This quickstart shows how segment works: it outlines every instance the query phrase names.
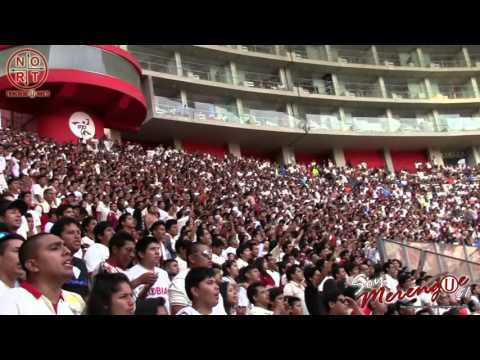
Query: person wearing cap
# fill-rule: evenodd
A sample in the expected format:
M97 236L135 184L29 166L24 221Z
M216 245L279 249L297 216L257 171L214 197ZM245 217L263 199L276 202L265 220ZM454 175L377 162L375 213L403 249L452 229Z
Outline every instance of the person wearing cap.
M0 228L0 297L7 289L17 287L19 286L18 279L25 274L20 265L18 253L20 247L25 240L22 236L14 233L7 233L5 228Z
M79 315L84 311L85 303L81 297L77 294L62 290L62 285L73 276L72 255L61 238L51 234L41 233L30 238L22 244L19 250L19 258L21 266L26 272L26 281L21 282L19 288L8 289L0 298L0 315Z
M22 217L26 214L27 210L27 206L25 202L21 200L9 201L11 200L3 199L0 202L0 223L4 223L10 233L17 233L20 228L22 224ZM25 237L27 234L19 234Z

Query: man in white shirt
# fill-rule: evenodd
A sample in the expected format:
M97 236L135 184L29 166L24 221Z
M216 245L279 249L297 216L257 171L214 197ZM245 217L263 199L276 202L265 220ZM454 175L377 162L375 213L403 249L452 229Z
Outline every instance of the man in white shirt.
M153 236L159 243L161 248L162 260L165 261L173 258L172 249L168 247L167 240L168 234L167 236L165 224L161 221L157 221L151 226L150 230Z
M23 230L24 229L20 230L22 223L22 218L27 212L27 205L24 201L20 200L11 201L3 199L0 202L0 222L4 224L7 228L9 232L14 233L18 233L25 238L25 234ZM27 227L28 230L28 224Z
M267 289L260 283L254 283L249 286L247 290L247 295L250 302L254 306L250 310L248 314L251 315L273 315L273 311L268 310L269 303L269 294Z
M18 251L25 240L19 235L1 231L0 234L0 296L8 289L18 287L18 280L24 273L19 261Z
M168 292L170 284L170 280L167 272L160 268L158 266L161 257L159 241L152 237L145 237L140 239L136 245L136 254L139 259L139 263L131 268L126 273L127 277L132 281L138 278L145 273L149 272L155 274L157 278L155 282L150 286L142 284L133 290L136 299L149 299L161 297L165 299L165 306L168 311L170 311Z
M297 265L293 265L287 269L286 275L288 283L284 288L284 296L291 296L296 297L300 299L302 303L303 312L306 316L309 314L306 306L305 299L305 287L303 284L304 278L304 274L301 268Z
M249 262L252 258L252 253L250 247L248 243L244 243L238 247L236 251L236 254L238 258L237 261L237 265L240 271L243 267L244 267L248 266Z
M45 191L48 187L48 181L47 176L43 175L38 178L38 183L33 184L32 189L32 194L34 198L37 203L42 203L44 200L43 196Z
M217 237L213 239L212 244L212 262L216 264L222 266L225 261L225 260L221 255L225 247L225 243L221 238Z
M89 247L86 252L84 258L89 274L92 274L93 272L100 264L108 259L110 255L108 246L111 239L114 233L114 231L110 224L106 222L99 222L94 229L95 240L96 242Z
M186 292L185 283L186 278L191 269L202 267L212 268L211 251L207 246L197 243L192 243L187 252L187 261L189 268L184 271L179 273L173 280L170 286L169 293L169 300L173 314L177 314L183 308L191 305L191 302ZM223 300L220 296L220 300L213 310L215 315L227 315L223 306Z
M219 303L219 299L221 298L219 288L215 280L213 269L206 267L200 267L191 269L185 279L185 288L188 297L191 301L193 305L182 308L176 315L216 315L214 309Z
M26 281L21 283L20 287L7 290L0 298L0 315L77 315L83 312L85 304L82 298L77 294L71 293L62 289L63 284L73 276L72 255L61 238L50 234L39 234L24 242L20 248L19 257L21 265L26 272Z
M267 261L267 266L266 271L271 278L272 278L275 284L275 288L280 286L280 274L278 271L278 267L274 256L268 253L265 257Z
M191 242L183 239L176 240L175 247L176 256L175 260L177 261L179 272L181 272L187 269L188 267L186 260L187 255L186 257L188 247L190 246Z
M384 285L386 289L392 292L396 292L398 287L398 282L397 278L398 274L398 270L394 262L393 261L389 261L384 265L384 269L386 273L385 276L385 281Z

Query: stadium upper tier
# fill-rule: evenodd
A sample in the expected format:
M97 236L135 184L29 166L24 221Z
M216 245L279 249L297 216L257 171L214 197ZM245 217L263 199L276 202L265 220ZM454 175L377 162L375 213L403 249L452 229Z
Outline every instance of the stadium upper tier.
M423 136L438 137L467 134L480 135L480 95L477 80L480 76L480 46L440 45L421 46L413 45L181 45L123 45L125 49L134 55L141 65L145 77L144 90L150 101L149 118L155 118L244 127L267 130L348 135Z

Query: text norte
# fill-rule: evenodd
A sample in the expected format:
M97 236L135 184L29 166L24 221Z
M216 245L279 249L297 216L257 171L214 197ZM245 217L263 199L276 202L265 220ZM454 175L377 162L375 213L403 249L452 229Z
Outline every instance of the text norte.
M378 299L378 303L383 303L385 299L386 303L391 303L397 300L401 300L406 298L411 299L416 297L423 293L429 294L433 295L431 297L432 301L436 301L441 291L442 291L441 280L436 280L433 285L413 288L410 288L406 290L399 289L396 291L389 291L384 288L386 287L375 288L359 296L360 306L365 307L370 300L376 301ZM458 286L464 286L469 282L469 278L466 276L462 276L458 278Z

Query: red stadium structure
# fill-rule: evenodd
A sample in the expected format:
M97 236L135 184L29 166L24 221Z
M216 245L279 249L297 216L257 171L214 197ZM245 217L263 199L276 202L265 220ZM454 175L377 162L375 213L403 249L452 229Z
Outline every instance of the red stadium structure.
M0 108L13 111L32 114L32 123L28 126L37 130L40 136L47 137L59 142L77 141L78 137L73 131L72 124L89 124L90 137L101 138L104 134L104 127L124 131L137 131L145 118L147 111L146 101L141 89L141 67L135 58L128 52L116 46L110 45L36 45L27 46L0 45L0 58L6 62L19 49L29 48L44 55L48 65L48 76L38 90L51 92L49 97L13 97L3 96L6 92L15 88L8 76L9 68L0 70Z

